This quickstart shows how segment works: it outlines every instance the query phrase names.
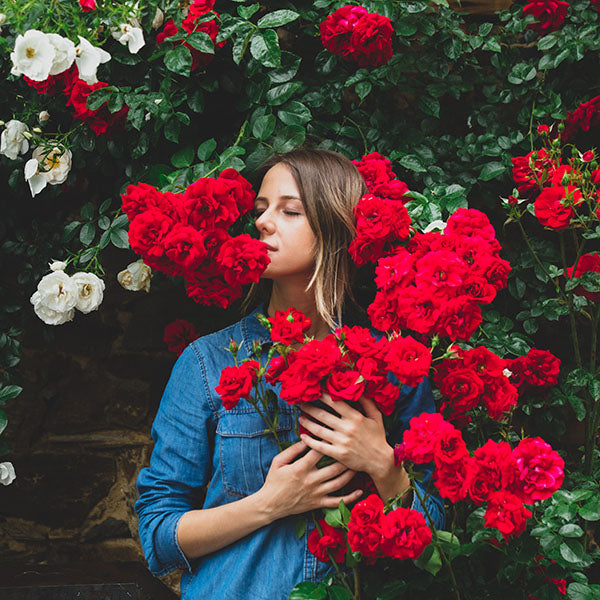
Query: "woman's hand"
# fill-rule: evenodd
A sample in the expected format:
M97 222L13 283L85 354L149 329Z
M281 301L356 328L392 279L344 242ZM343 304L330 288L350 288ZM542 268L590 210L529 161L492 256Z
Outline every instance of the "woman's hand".
M299 405L304 415L300 417L299 422L304 428L319 439L314 439L311 435L302 434L301 439L312 449L330 457L354 471L364 471L372 478L378 491L384 499L395 496L408 488L410 481L403 467L395 465L393 448L387 442L381 413L372 400L362 397L360 403L364 410L364 415L344 401L332 401L329 394L324 394L321 399L324 404L332 408L336 414L309 404Z
M334 463L320 469L316 466L323 455L315 450L309 449L305 442L299 441L274 457L263 487L257 493L274 520L293 514L299 514L317 508L336 508L342 499L346 505L362 497L362 490L357 490L345 496L338 497L329 495L339 490L353 478L356 472L339 463ZM308 449L304 456L298 457Z

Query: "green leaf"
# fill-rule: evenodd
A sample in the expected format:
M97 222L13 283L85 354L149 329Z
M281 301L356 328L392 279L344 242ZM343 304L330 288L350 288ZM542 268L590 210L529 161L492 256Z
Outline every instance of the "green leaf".
M23 388L19 386L15 385L4 386L0 391L0 400L6 400L16 398L21 392Z
M238 6L237 11L240 17L247 20L251 18L260 8L260 3L255 3L249 6Z
M594 401L600 401L600 380L596 379L589 380L588 389L590 394Z
M290 10L278 10L263 16L258 20L257 24L259 28L279 27L295 20L300 16L297 12Z
M188 95L187 100L188 105L190 109L197 113L202 113L204 109L205 104L203 91L198 89Z
M110 113L114 113L120 111L123 106L123 95L121 94L115 93L110 96L108 103L108 108Z
M4 431L8 423L8 420L4 411L0 409L0 434Z
M70 241L74 236L77 230L81 226L81 222L77 221L73 221L65 226L61 239L61 243L66 243Z
M98 227L100 227L100 229L105 230L109 228L110 224L110 218L105 215L98 219Z
M575 395L569 395L568 398L570 404L578 421L584 421L586 414L586 409L584 401L579 397Z
M128 233L125 229L112 229L110 235L110 239L113 245L119 248L125 249L129 248Z
M351 600L352 596L350 592L345 588L341 586L337 585L333 585L327 588L328 596L330 600Z
M596 497L591 500L583 506L579 508L578 513L584 520L589 521L596 521L600 520L600 498Z
M569 57L571 52L570 47L565 47L554 59L553 65L555 69L557 67L568 57Z
M482 181L488 181L497 177L504 173L506 171L506 167L500 162L491 162L484 165L479 174L478 179Z
M98 110L110 97L116 89L115 87L111 86L106 86L93 91L88 95L86 102L86 107L90 110Z
M579 541L573 540L568 540L560 544L559 550L560 554L565 561L571 563L578 563L583 560L585 553L583 547Z
M539 39L537 46L538 50L543 51L548 50L554 46L558 42L558 37L553 34L549 34Z
M415 34L418 30L417 24L414 18L409 17L403 19L397 23L394 24L394 31L398 36L405 37L409 37Z
M82 228L80 232L80 236L79 236L81 243L85 246L89 246L92 242L95 236L96 231L94 223L85 223Z
M429 544L418 558L413 560L414 563L417 567L427 571L433 575L435 575L440 571L442 564L441 556L438 548L433 544Z
M368 96L372 89L372 84L368 81L361 81L355 85L355 90L360 99L362 100Z
M262 141L267 139L271 134L275 128L276 118L273 114L258 117L254 123L253 128L253 135L257 138Z
M558 533L564 537L575 538L583 536L584 532L577 524L571 523L567 523L559 529Z
M271 105L280 105L286 102L296 92L303 86L300 82L289 82L274 87L269 90L266 95L267 102Z
M110 230L105 230L102 234L99 241L99 246L101 250L105 248L107 246L110 241L110 234L111 234Z
M190 166L193 162L195 154L194 148L191 145L177 152L171 157L171 163L174 167L179 168L184 168Z
M310 110L302 103L298 101L292 100L285 105L285 107L278 111L277 115L281 121L287 125L303 125L310 121L312 117Z
M274 30L270 29L261 33L257 33L252 37L250 45L250 52L253 57L264 66L275 68L281 66L281 52L278 41L277 35Z
M327 592L325 587L311 582L303 582L296 585L291 592L288 600L325 600L327 596Z
M325 515L325 519L328 524L333 527L343 527L343 519L342 514L339 508L333 509L324 509Z
M399 164L406 169L416 172L426 172L427 170L421 161L421 159L415 155L405 155L399 160Z
M484 36L488 35L491 31L493 26L491 22L487 22L480 24L478 31L478 32L480 36Z
M306 135L306 130L301 126L291 125L293 126L287 126L278 131L273 142L273 146L276 152L281 153L287 152L299 146L304 143Z
M186 42L195 49L203 53L210 54L214 54L214 44L208 33L200 31L196 31L187 36Z
M90 202L87 202L81 209L80 214L82 219L86 221L89 221L93 219L95 210L94 204Z
M216 149L217 143L214 138L212 138L207 140L198 146L197 151L197 156L200 161L207 161Z
M351 516L351 512L350 511L346 506L343 500L340 500L338 507L338 509L340 512L344 525L347 525L349 521Z
M170 50L165 54L164 63L167 68L174 73L188 77L189 77L192 63L192 56L190 50L183 45L180 45Z
M439 118L440 104L438 100L427 95L422 95L419 100L419 107L425 114Z
M294 520L294 532L298 539L300 539L305 535L306 529L306 518L300 516Z
M570 600L596 600L597 596L595 595L593 590L587 584L578 582L573 582L568 585L567 590L567 598Z

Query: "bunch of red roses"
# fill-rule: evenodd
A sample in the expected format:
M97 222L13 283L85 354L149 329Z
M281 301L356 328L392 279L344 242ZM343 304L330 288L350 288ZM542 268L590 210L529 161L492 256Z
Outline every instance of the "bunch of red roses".
M362 157L360 161L353 161L366 183L369 193L364 195L354 209L354 215L356 219L356 236L349 246L349 251L356 265L360 267L367 262L375 262L382 256L392 253L395 246L406 239L410 232L411 220L404 203L410 199L406 194L409 190L406 184L397 178L391 168L391 161L380 154L373 152Z
M562 25L565 19L570 3L562 0L535 0L523 6L523 15L534 15L535 21L528 24L528 28L539 33L546 34L559 29Z
M220 48L225 45L225 41L217 42L216 39L219 31L218 14L212 10L214 5L214 0L193 0L186 16L182 22L182 29L189 34L196 32L207 33L216 48ZM199 51L187 42L180 40L172 43L176 45L182 44L191 51L192 59L191 72L200 66L204 66L210 63L214 59L214 54ZM167 39L179 33L179 29L172 18L164 23L163 30L156 36L157 44L161 44L170 39Z
M86 104L88 97L93 91L107 86L110 84L99 81L91 85L79 78L77 66L74 64L67 70L57 75L49 75L47 79L42 81L34 81L25 76L23 78L29 86L34 88L40 94L54 95L62 91L67 99L66 105L74 108L74 118L84 122L93 130L96 135L105 134L110 135L114 130L123 128L129 109L127 105L112 114L108 108L108 100L95 110L88 109Z
M514 449L506 442L495 442L490 440L470 454L459 430L443 419L439 413L424 413L411 419L409 428L404 434L403 443L397 450L403 460L409 460L417 464L435 462L434 481L441 496L453 502L469 499L479 506L487 502L484 526L497 528L506 539L520 535L526 527L527 520L532 514L526 506L548 498L561 487L564 479L564 460L540 437L522 439Z
M325 562L329 560L329 555L337 562L343 562L348 546L352 552L359 552L368 559L387 557L399 559L414 559L419 557L423 551L432 542L432 533L423 516L416 510L401 507L384 514L384 503L378 495L372 494L365 499L355 504L351 511L346 533L344 529L330 526L324 519L319 522L322 534L315 528L308 537L308 548L319 560Z
M427 336L446 336L453 340L468 340L482 321L480 304L489 304L506 284L511 265L499 256L500 245L495 238L495 232L486 215L474 209L459 209L451 215L443 232L416 233L404 247L397 247L392 255L380 258L376 268L376 283L378 290L374 302L367 308L373 326L382 331L411 329Z
M411 386L417 386L428 373L431 362L431 354L428 348L410 337L375 338L367 328L343 326L321 340L306 340L305 333L310 326L310 321L301 312L292 308L285 311L278 311L273 318L261 320L271 331L271 337L281 351L280 355L272 358L264 375L266 381L272 385L281 384L280 398L289 404L317 401L325 392L335 401L356 402L364 395L372 399L384 414L391 414L400 392L399 388L388 380L388 372L393 373L401 383ZM257 361L250 360L223 370L217 392L221 397L226 408L233 408L241 398L248 398L253 384L258 380L261 369ZM295 342L306 342L297 350L292 350L289 345Z
M153 186L143 183L129 185L122 197L122 208L130 219L129 240L132 249L142 257L147 265L170 276L183 276L187 283L187 294L198 303L218 305L225 308L242 293L242 285L257 281L269 262L265 245L247 235L231 236L227 230L237 219L253 207L254 194L249 183L235 169L226 169L216 178L202 178L191 184L181 193L160 192Z
M564 128L561 134L561 139L565 142L572 138L575 133L580 130L588 132L593 127L600 123L600 96L596 96L588 101L580 103L574 111L568 113L567 117L564 122Z
M348 5L338 9L326 18L320 25L321 39L324 47L332 53L357 62L360 67L379 66L387 63L392 57L392 40L393 28L389 18L375 13L370 13L363 6Z

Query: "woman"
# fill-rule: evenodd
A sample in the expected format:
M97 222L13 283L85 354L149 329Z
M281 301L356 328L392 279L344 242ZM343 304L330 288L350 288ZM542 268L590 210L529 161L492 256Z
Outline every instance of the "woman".
M313 509L337 506L341 498L347 505L362 497L362 490L335 496L360 470L369 474L383 499L405 492L410 483L403 467L395 465L393 448L387 441L380 413L371 400L361 399L362 411L324 396L322 400L334 413L308 406L299 422L320 440L307 435L296 441L291 408L280 400L279 437L296 443L279 454L274 441L264 433L264 423L253 407L242 400L234 410L225 411L215 391L222 369L234 362L227 349L232 339L240 344L238 360L248 357L253 341L266 346L271 342L268 331L259 324L254 312L236 324L193 342L178 359L164 394L152 431L155 446L149 468L143 469L138 477L140 537L151 570L156 576L184 567L181 586L183 599L286 599L296 582L321 580L331 567L318 561L307 549L307 538L313 525L304 521L305 534L299 539L294 530L299 515ZM351 265L347 248L354 231L352 208L367 189L352 162L337 153L315 149L299 149L271 158L259 171L263 178L255 203L257 229L268 250L270 262L262 278L270 282L268 306L259 308L270 315L293 306L312 319L309 335L322 340L342 318L342 307L349 292ZM403 388L398 404L397 437L413 415L436 410L426 381L416 388ZM439 528L443 523L443 506L437 496L427 499L427 510ZM324 453L337 461L319 470L316 465ZM416 497L412 506L423 511Z

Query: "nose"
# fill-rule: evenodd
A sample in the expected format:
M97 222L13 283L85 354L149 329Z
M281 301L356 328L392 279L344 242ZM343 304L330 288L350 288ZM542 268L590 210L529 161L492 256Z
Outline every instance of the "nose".
M269 234L274 231L274 225L271 213L269 209L267 209L257 218L255 220L255 224L256 228L259 232Z

